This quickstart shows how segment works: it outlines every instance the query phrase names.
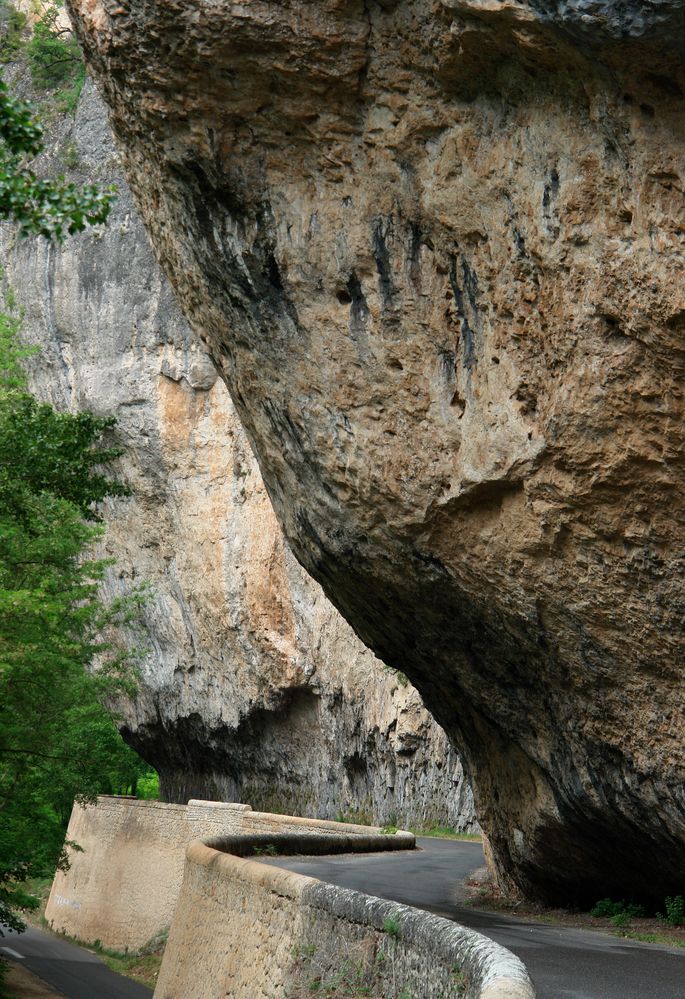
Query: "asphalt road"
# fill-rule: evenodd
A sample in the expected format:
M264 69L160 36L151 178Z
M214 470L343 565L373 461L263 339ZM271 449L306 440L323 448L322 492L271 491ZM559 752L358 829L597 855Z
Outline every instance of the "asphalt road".
M0 955L17 960L44 981L70 999L151 999L152 991L146 987L114 972L104 965L98 956L83 948L74 945L53 935L30 927L22 935L3 929L4 936L0 938Z
M421 850L371 855L350 855L325 858L278 858L269 862L336 884L425 909L476 929L507 947L523 960L536 986L538 999L685 999L685 950L632 942L594 931L578 930L480 912L460 905L457 884L485 863L479 843L422 838L417 840Z
M428 910L479 930L509 948L524 961L536 986L538 999L685 999L685 950L637 943L592 931L583 931L480 912L460 904L458 884L483 864L483 852L477 843L422 838L417 851L315 858L260 858L261 862L271 863L337 884ZM151 990L109 970L95 954L31 927L22 935L10 933L0 939L0 953L17 960L70 999L151 999Z

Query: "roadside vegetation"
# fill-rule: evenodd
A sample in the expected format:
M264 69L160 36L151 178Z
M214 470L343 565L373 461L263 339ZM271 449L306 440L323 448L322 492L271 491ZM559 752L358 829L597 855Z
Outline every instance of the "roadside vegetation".
M108 443L115 422L85 413L61 413L37 400L29 391L24 365L31 352L19 344L21 316L10 288L5 287L0 309L0 923L21 932L27 918L39 925L55 870L68 867L70 852L81 848L63 839L74 800L89 802L103 792L159 798L158 776L121 740L110 705L114 696L135 691L140 650L135 643L135 627L146 588L135 587L105 600L101 586L112 561L93 556L104 532L100 512L102 501L126 497L129 489L107 473L108 464L121 453ZM44 150L43 129L31 105L13 95L0 81L0 218L17 223L20 233L60 240L106 221L114 191L87 184L79 188L61 176L47 177L35 173L31 162ZM43 115L73 111L86 74L75 39L60 17L61 3L37 3L31 21L8 0L0 0L0 64L21 61L28 68ZM106 960L150 984L162 957L152 952L134 956L102 953ZM0 958L0 997L3 992L6 963Z
M419 836L439 838L454 840L481 842L482 840L480 833L472 833L457 831L454 827L429 824L413 827L410 830L414 835Z
M128 490L103 470L120 452L105 443L115 421L83 413L60 413L31 395L23 365L30 353L18 341L21 317L10 289L5 289L4 308L0 308L0 921L16 931L23 929L23 914L40 906L33 886L68 864L68 850L80 848L63 840L74 799L90 801L99 793L135 792L139 781L147 782L150 795L155 794L150 769L122 741L106 702L114 694L135 687L136 653L117 638L136 618L144 594L141 588L106 601L99 594L109 562L91 557L103 531L97 507L104 499L127 496ZM17 223L21 235L40 235L59 240L106 220L112 195L90 184L79 188L61 178L38 177L29 162L43 150L43 130L30 105L12 95L0 82L0 217ZM6 0L0 0L0 61L7 63L24 51L35 85L74 88L82 71L72 34L60 26L58 4L39 4L32 32L25 16Z
M151 953L126 954L100 949L95 950L108 967L113 971L149 987L154 990L159 974L164 953L164 945L160 945L159 949Z
M410 827L407 831L419 836L439 838L462 841L482 842L481 833L472 833L457 831L454 827L441 825L430 822ZM373 826L374 818L370 804L368 808L347 810L338 812L335 818L336 822ZM386 835L392 835L403 829L397 815L392 813L387 824L381 827L381 832Z
M341 810L335 815L335 822L370 826L374 825L373 814L370 804L369 807L354 809Z
M109 968L115 972L154 989L159 973L168 936L169 928L163 931L136 952L120 952L103 946L99 940L89 943L62 934L62 937L98 955Z
M467 886L468 895L465 903L477 909L501 912L508 915L576 928L595 930L642 942L661 944L685 948L685 898L681 895L670 896L665 899L662 911L649 911L637 902L607 898L599 900L588 912L573 908L547 907L526 902L520 898L504 894L492 883L483 869L482 875L473 877Z
M126 496L129 490L102 470L120 451L103 443L114 422L85 413L60 413L36 400L28 390L22 362L28 352L18 345L19 314L6 306L0 324L0 921L19 931L23 925L22 912L40 904L30 889L31 879L47 877L68 864L68 850L80 848L63 840L74 798L87 802L100 793L134 793L141 778L150 787L150 768L122 741L106 702L114 694L135 689L137 651L120 642L120 629L133 625L145 593L139 588L105 602L100 595L100 586L110 562L89 556L103 532L97 506L105 497Z

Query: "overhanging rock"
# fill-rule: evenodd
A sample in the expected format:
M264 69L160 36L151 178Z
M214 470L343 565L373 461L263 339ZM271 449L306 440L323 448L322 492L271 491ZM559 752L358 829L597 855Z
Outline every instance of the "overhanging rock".
M156 250L188 317L219 365L255 450L272 501L294 551L370 647L390 665L402 667L465 756L498 868L532 896L569 901L630 893L659 901L684 885L682 523L673 516L683 488L681 392L685 306L682 296L683 4L511 3L325 0L313 3L70 0L70 9L124 149L128 174Z

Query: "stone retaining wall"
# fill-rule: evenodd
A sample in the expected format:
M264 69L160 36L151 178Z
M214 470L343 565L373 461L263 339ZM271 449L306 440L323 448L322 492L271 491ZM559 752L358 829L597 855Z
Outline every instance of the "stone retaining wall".
M66 873L56 873L45 914L53 929L87 942L99 940L107 947L122 951L139 949L171 923L183 876L184 856L188 843L200 837L237 834L259 837L288 829L300 836L339 837L342 829L346 836L367 836L368 827L265 813L253 812L248 805L191 800L187 806L101 795L95 805L74 805L66 839L79 844L81 851L70 851L71 867Z
M364 851L405 847L412 841L408 834L324 837L283 835L243 836L192 842L187 851L183 883L154 999L297 999L311 994L313 989L340 980L342 990L353 982L373 984L373 995L388 999L454 999L533 999L535 992L523 964L509 952L482 935L427 912L331 885L244 857L270 844L282 853Z

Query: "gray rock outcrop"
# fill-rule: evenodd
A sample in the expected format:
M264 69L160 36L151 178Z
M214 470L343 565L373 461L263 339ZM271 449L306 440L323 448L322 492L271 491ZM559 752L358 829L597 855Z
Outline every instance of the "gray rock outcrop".
M108 529L103 554L117 558L107 584L113 596L143 579L152 583L152 595L143 611L144 634L132 638L146 650L139 696L120 704L125 738L159 771L165 799L184 802L193 797L248 801L255 807L333 818L342 814L385 823L453 825L461 829L476 829L472 797L458 756L404 677L385 667L366 649L289 552L272 511L258 469L227 392L204 348L196 342L157 266L123 180L102 103L88 82L74 120L60 116L50 127L42 169L56 174L68 167L74 179L118 184L119 192L108 226L68 239L61 247L39 239L19 239L10 224L0 225L0 244L6 279L24 312L23 336L41 348L32 365L32 388L60 408L88 409L118 418L114 439L126 449L117 471L133 488L133 498L112 504L105 513Z
M80 37L109 106L134 192L157 253L187 316L223 374L256 454L275 510L296 556L378 656L405 671L464 756L498 868L531 895L567 901L638 895L659 899L685 887L685 823L683 729L683 450L683 3L500 2L496 0L318 0L233 2L68 0Z

